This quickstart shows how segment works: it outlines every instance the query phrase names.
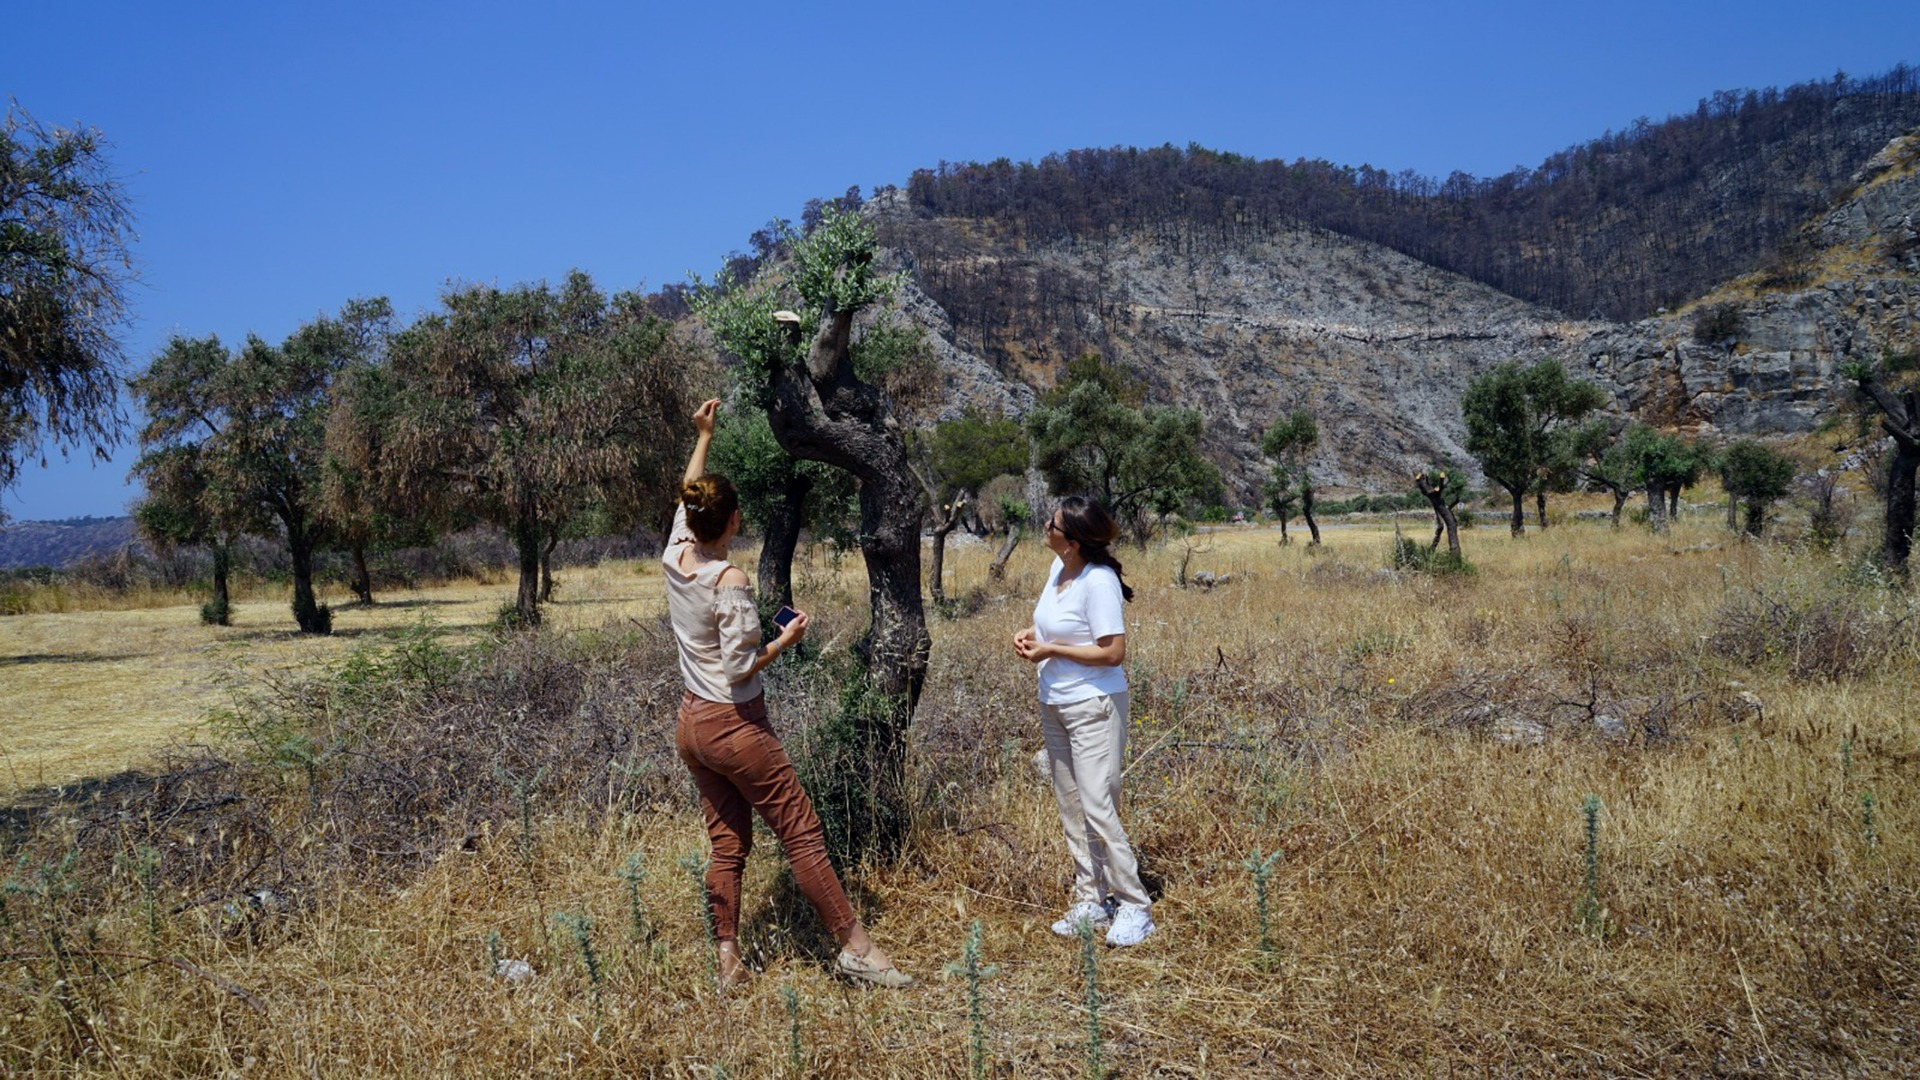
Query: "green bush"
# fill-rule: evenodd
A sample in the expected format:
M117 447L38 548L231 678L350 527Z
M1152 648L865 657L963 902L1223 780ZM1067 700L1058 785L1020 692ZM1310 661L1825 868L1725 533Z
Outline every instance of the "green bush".
M1449 549L1435 549L1405 536L1396 535L1391 552L1391 565L1396 570L1431 574L1435 576L1470 576L1477 572L1475 567L1462 556L1456 555Z
M201 622L206 625L221 626L231 625L231 606L225 597L216 597L201 605L199 612Z

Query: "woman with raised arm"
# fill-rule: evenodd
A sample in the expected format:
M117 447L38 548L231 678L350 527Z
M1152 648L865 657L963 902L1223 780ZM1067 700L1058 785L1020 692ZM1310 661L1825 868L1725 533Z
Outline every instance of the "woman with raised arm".
M1117 813L1128 724L1128 685L1125 674L1126 638L1121 606L1133 596L1109 547L1119 529L1098 502L1076 496L1066 499L1045 525L1045 542L1056 556L1034 612L1032 625L1017 632L1012 643L1017 656L1037 665L1040 714L1056 801L1075 869L1072 904L1051 930L1063 936L1076 936L1082 923L1106 928L1105 941L1112 946L1136 946L1155 930L1150 914L1151 900L1141 882L1134 853Z
M759 616L746 574L728 562L729 545L740 525L737 494L728 479L704 471L720 401L708 400L693 413L697 440L680 487L679 505L662 562L685 692L678 717L676 749L696 782L712 848L705 885L719 951L719 983L723 992L751 978L736 943L743 869L752 844L752 813L757 811L779 838L799 887L842 947L836 966L849 978L889 988L910 985L856 918L827 855L823 828L769 720L762 691L761 670L805 635L809 616L796 612L775 640L762 646Z

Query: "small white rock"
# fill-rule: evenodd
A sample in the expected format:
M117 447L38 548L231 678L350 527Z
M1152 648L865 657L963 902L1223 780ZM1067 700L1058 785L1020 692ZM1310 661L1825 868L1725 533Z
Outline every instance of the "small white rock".
M497 962L495 973L497 977L510 984L517 985L531 981L536 975L535 969L526 961L519 959L503 959Z

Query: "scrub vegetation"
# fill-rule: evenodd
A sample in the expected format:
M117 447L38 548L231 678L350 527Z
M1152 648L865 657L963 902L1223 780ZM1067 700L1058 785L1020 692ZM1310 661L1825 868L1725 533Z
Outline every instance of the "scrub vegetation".
M113 780L10 797L0 909L0 1069L19 1075L959 1075L1738 1074L1895 1074L1915 1055L1920 923L1913 765L1920 756L1920 603L1862 551L1740 539L1714 510L1682 514L1665 533L1576 519L1518 541L1496 526L1470 532L1474 575L1392 571L1390 531L1329 527L1322 546L1280 545L1278 530L1219 530L1193 564L1226 582L1208 591L1172 587L1181 540L1123 553L1140 598L1127 609L1133 706L1126 811L1161 931L1139 948L1097 952L1051 934L1070 875L1050 795L1029 760L1039 743L1030 670L1008 648L1045 574L1045 552L1025 545L994 580L986 543L962 542L949 555L953 591L974 597L965 614L939 620L905 766L912 816L899 858L848 868L854 904L918 986L901 994L860 993L832 979L833 948L769 842L749 860L741 949L761 977L723 997L714 992L707 931L679 860L706 844L670 735L680 686L657 598L508 635L422 623L388 634L289 639L329 651L274 670L237 664L215 718ZM867 584L858 563L806 546L794 566L795 601L814 615L816 651L768 670L775 724L797 759L844 708L833 660L865 629ZM179 609L168 642L232 634ZM103 623L144 612L84 612Z

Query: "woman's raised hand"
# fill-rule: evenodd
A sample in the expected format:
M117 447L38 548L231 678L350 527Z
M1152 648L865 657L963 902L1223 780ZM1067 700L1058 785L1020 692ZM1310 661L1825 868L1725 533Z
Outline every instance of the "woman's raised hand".
M810 621L808 614L803 611L796 611L794 616L781 631L779 638L783 644L783 648L788 647L798 642L804 635Z
M693 422L698 434L713 435L718 410L721 404L720 399L710 399L701 404L692 415Z

